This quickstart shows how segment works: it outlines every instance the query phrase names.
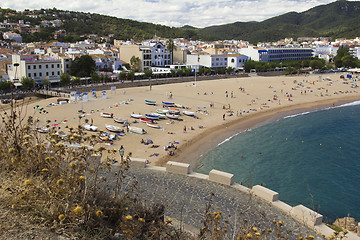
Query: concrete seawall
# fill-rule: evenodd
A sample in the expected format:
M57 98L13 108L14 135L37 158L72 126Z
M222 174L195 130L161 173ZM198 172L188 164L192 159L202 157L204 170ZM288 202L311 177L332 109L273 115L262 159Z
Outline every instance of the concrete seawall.
M335 236L335 232L325 224L322 221L324 216L302 205L298 205L293 207L279 200L279 193L259 185L253 186L251 189L239 184L233 182L233 174L215 170L210 171L209 175L192 172L189 164L173 162L169 161L165 167L158 167L146 165L147 160L143 159L139 159L131 158L131 165L137 169L143 169L159 171L174 174L184 175L187 177L201 179L227 186L237 191L247 194L268 203L272 206L280 210L297 221L318 233L318 234L326 237ZM360 239L360 237L353 233L349 232L343 239Z

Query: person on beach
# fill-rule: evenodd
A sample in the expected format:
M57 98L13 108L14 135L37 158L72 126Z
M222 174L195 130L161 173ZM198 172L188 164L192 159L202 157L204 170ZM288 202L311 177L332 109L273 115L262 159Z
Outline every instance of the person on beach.
M225 114L223 114L223 120L225 120Z
M184 130L183 128L184 133L186 133L186 126L184 126Z

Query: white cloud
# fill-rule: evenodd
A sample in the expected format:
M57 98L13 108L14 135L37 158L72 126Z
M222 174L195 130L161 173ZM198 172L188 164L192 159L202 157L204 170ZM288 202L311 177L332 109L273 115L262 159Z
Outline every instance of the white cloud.
M305 11L315 6L332 2L335 0L282 0L278 1L272 0L200 0L196 1L190 0L134 0L130 1L124 0L89 0L85 2L77 0L65 0L59 1L39 0L35 1L21 0L14 1L8 0L3 0L0 4L0 8L9 8L17 10L31 9L50 8L96 13L114 16L121 18L127 18L140 21L178 27L185 25L189 25L197 27L203 27L231 23L239 21L245 22L250 21L260 21L292 11L300 12Z

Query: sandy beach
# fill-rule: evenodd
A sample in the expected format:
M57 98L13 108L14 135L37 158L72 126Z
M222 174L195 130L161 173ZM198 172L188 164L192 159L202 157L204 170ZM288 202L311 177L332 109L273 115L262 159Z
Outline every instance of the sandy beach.
M39 119L39 126L44 126L47 120L51 120L50 125L57 124L58 129L67 132L68 127L76 127L83 124L87 121L102 130L107 131L104 124L109 124L122 127L122 124L116 123L113 119L101 117L100 112L112 113L114 117L127 119L131 126L143 128L147 133L143 135L125 131L119 139L112 142L99 142L98 145L110 149L118 149L122 144L125 149L125 155L131 152L133 157L147 159L150 165L164 165L168 160L184 162L194 164L199 156L210 150L227 138L239 132L280 119L285 116L303 112L335 106L360 99L359 89L352 80L344 80L339 77L347 74L331 74L327 75L321 75L266 77L252 76L244 78L237 78L197 82L196 86L191 82L152 86L151 91L149 87L126 88L113 91L107 91L107 98L103 99L99 91L96 98L92 98L90 93L88 102L73 102L50 106L51 103L57 103L56 98L51 98L29 103L24 113ZM158 109L163 109L161 101L172 102L185 106L187 111L195 112L196 118L181 114L181 121L177 120L162 119L157 121L161 128L157 129L150 127L136 119L130 117L131 112L144 115L153 113ZM156 106L146 105L145 100L156 101ZM146 145L140 142L144 140L151 139L153 143ZM44 108L47 113L34 109L37 105ZM163 148L172 144L176 147L165 151ZM79 118L79 109L84 112L83 118ZM169 151L174 151L174 155L170 156Z

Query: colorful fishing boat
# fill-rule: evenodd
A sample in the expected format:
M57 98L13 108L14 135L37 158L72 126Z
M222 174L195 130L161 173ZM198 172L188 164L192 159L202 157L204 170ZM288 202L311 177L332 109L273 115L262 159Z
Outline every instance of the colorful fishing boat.
M151 123L154 121L151 119L141 117L140 119L139 117L139 121L145 123L150 122Z
M164 107L174 107L175 105L175 103L167 102L162 101L163 108Z
M166 114L164 113L165 114L156 113L152 113L150 114L156 116L160 119L165 119L166 118Z
M118 118L114 117L113 120L118 123L125 124L128 122L126 119Z
M180 112L179 108L171 107L168 108L169 112L169 113L176 114L180 114Z
M112 125L106 124L105 123L105 127L108 131L112 132L116 132L118 133L123 131L122 128Z
M150 105L156 105L156 101L146 100L145 99L145 104Z
M169 110L167 109L158 109L157 108L156 113L165 115L165 114L169 112Z
M160 119L158 118L160 117L155 115L149 114L145 114L145 117L149 119L156 120Z
M48 133L50 129L51 128L47 127L43 126L45 127L37 127L37 131L41 133Z
M138 127L130 126L129 127L129 131L135 133L141 134L145 134L147 132L143 129Z
M144 117L140 114L131 113L133 114L129 115L133 118L134 118L138 119Z
M190 111L183 110L182 112L184 115L191 116L195 116L195 113Z
M147 122L146 125L150 127L159 129L160 127L158 124L152 123Z
M167 118L172 119L179 119L180 117L180 115L170 114L172 113L167 113L166 116Z
M100 115L101 117L108 118L113 118L113 113L105 113L101 112Z
M92 131L96 132L98 129L98 128L99 127L88 124L84 124L83 127L85 130Z

